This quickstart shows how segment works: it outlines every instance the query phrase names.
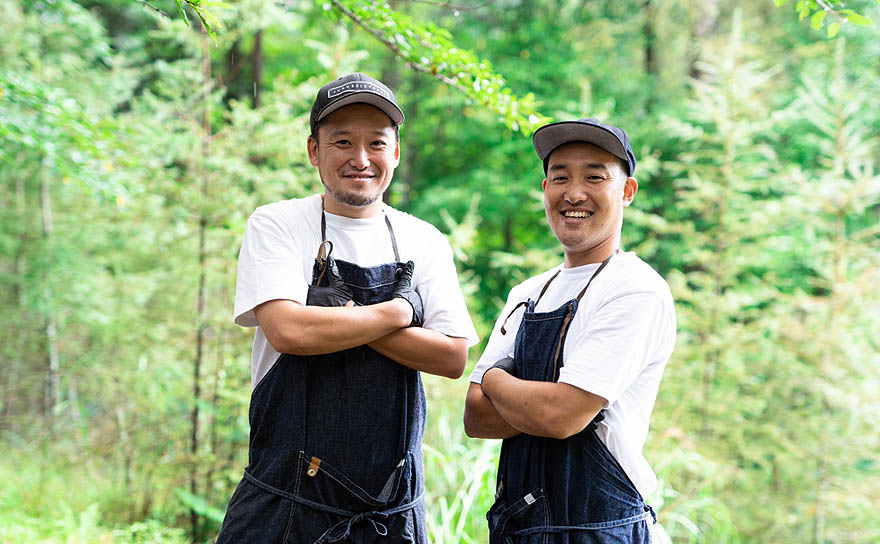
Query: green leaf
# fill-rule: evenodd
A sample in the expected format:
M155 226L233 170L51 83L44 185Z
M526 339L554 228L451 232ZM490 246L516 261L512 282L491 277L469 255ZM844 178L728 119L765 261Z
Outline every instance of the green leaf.
M203 21L208 21L211 23L211 27L209 27L208 26L209 33L212 29L212 27L223 28L223 26L219 20L217 20L215 16L207 10L200 7L198 11L201 17L203 15ZM210 35L214 36L213 31Z
M180 16L184 21L187 26L189 25L189 20L185 10L182 4L183 0L176 0L176 2Z
M840 11L840 14L847 18L847 21L855 25L860 26L873 26L873 21L868 17L860 14L850 9L845 9Z
M826 11L821 10L814 13L811 18L811 26L817 30L821 28L823 22L826 15Z
M231 9L233 10L238 9L233 5L223 1L215 0L205 1L201 2L200 6L215 7L225 9Z
M840 24L836 22L834 22L829 25L827 29L828 37L831 38L835 37L838 33L840 28Z

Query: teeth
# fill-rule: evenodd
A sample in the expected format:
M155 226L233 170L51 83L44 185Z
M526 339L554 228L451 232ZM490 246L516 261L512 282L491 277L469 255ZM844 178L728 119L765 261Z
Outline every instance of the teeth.
M576 218L585 218L593 214L592 212L582 211L567 211L563 213L565 217Z

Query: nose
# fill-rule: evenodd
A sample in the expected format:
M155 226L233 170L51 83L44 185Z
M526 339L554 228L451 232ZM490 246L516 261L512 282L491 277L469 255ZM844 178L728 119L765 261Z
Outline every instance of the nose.
M587 192L583 184L577 183L570 183L566 188L566 190L563 196L566 202L570 204L579 204L586 201L588 197Z
M370 167L369 150L362 146L357 146L353 148L349 161L350 165L355 168L361 170Z

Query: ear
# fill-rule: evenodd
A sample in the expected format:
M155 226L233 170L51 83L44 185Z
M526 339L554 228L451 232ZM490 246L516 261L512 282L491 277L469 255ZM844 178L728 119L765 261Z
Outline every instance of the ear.
M542 181L542 190L545 191L546 191L547 180L546 176Z
M624 183L623 192L623 203L624 207L628 207L632 202L638 190L638 183L636 179L632 177L627 177Z
M395 146L394 153L395 167L396 169L398 165L399 167L400 157L400 144L399 140L397 140Z
M314 166L318 167L318 144L316 140L310 135L307 140L307 149L310 163Z

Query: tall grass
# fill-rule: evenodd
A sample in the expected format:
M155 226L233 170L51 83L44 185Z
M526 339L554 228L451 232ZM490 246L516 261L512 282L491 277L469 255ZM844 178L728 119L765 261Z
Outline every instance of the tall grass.
M130 505L138 502L125 491L113 463L72 446L72 438L37 447L5 435L0 444L0 544L182 544L190 541L180 513L189 510L175 493L175 479L153 479L151 492L165 499L153 502L149 510L132 513ZM494 500L496 466L501 444L499 440L477 440L466 437L461 420L467 382L464 378L454 381L428 376L424 377L428 402L428 419L424 447L428 536L433 544L487 543L488 532L485 514ZM717 466L699 454L668 446L662 439L648 443L661 482L658 491L649 499L675 544L740 544L740 538L723 501L712 493L718 481L729 469ZM225 506L228 496L204 497L209 504Z

